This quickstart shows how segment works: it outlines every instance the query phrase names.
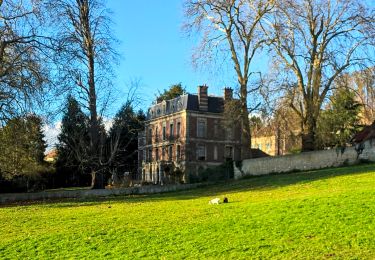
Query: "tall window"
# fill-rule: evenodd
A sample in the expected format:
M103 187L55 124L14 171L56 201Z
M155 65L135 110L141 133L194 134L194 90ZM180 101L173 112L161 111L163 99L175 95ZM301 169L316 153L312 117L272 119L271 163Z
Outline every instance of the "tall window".
M159 159L159 151L157 147L155 150L155 158L157 162Z
M155 132L155 142L158 142L159 133L158 132L158 127L156 127Z
M148 142L151 143L152 143L152 130L151 125L148 131Z
M168 157L168 158L171 162L172 159L173 151L173 146L171 145L167 148L169 148Z
M197 137L203 138L206 137L206 121L201 119L198 119L197 128Z
M225 149L225 158L228 159L233 159L233 147L231 146L226 146Z
M179 122L177 122L177 130L176 135L178 139L180 137L181 123Z
M214 147L214 160L218 160L218 150L216 144Z
M172 122L170 125L170 137L173 138L174 134L174 126Z
M206 160L206 153L205 146L203 145L198 145L197 148L197 159L202 161Z
M219 130L218 120L215 120L214 125L214 135L213 133L214 137L218 137L219 133L219 132L218 128Z
M234 136L233 129L234 128L228 127L226 130L226 136L227 140L232 140Z
M176 150L176 158L179 159L181 158L181 149L180 145L177 145Z
M163 131L162 129L163 133L162 131L163 138L163 141L166 140L166 128L167 127L163 126Z

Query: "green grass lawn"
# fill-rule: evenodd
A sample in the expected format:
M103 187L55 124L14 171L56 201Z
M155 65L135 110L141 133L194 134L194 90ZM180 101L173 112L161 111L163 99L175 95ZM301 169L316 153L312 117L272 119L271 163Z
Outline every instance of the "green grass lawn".
M363 165L354 167L259 177L187 191L143 196L102 198L90 201L74 200L30 204L18 206L0 207L0 259L55 258L93 259L100 258L126 258L130 259L147 258L175 259L179 258L202 259L208 258L215 259L250 259L375 259L375 165ZM210 198L228 196L230 204L208 205Z

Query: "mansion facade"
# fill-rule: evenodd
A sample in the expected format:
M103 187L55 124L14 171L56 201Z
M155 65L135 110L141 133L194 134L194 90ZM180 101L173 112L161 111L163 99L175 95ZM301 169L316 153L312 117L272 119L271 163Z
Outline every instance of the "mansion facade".
M179 183L188 183L192 175L198 175L201 170L209 167L218 166L227 160L240 160L240 142L241 134L239 125L230 127L224 127L224 106L225 102L233 98L233 90L230 88L224 88L224 97L208 96L208 86L198 86L198 94L185 94L170 100L165 100L148 108L147 118L145 124L145 131L139 134L138 149L139 173L143 182L156 184Z

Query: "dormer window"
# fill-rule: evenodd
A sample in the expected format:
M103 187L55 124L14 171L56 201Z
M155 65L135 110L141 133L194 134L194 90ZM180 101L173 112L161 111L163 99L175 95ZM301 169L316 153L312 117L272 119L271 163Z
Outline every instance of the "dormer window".
M181 100L178 100L177 105L179 109L183 109L182 108L183 105Z
M164 115L166 112L166 101L164 100L162 104L163 112Z

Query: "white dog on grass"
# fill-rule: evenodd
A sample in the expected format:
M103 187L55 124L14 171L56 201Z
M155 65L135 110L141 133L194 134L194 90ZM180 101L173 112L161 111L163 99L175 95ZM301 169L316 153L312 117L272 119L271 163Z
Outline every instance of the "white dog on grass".
M214 204L218 205L220 200L220 198L215 198L211 200L210 199L209 204L214 205Z

